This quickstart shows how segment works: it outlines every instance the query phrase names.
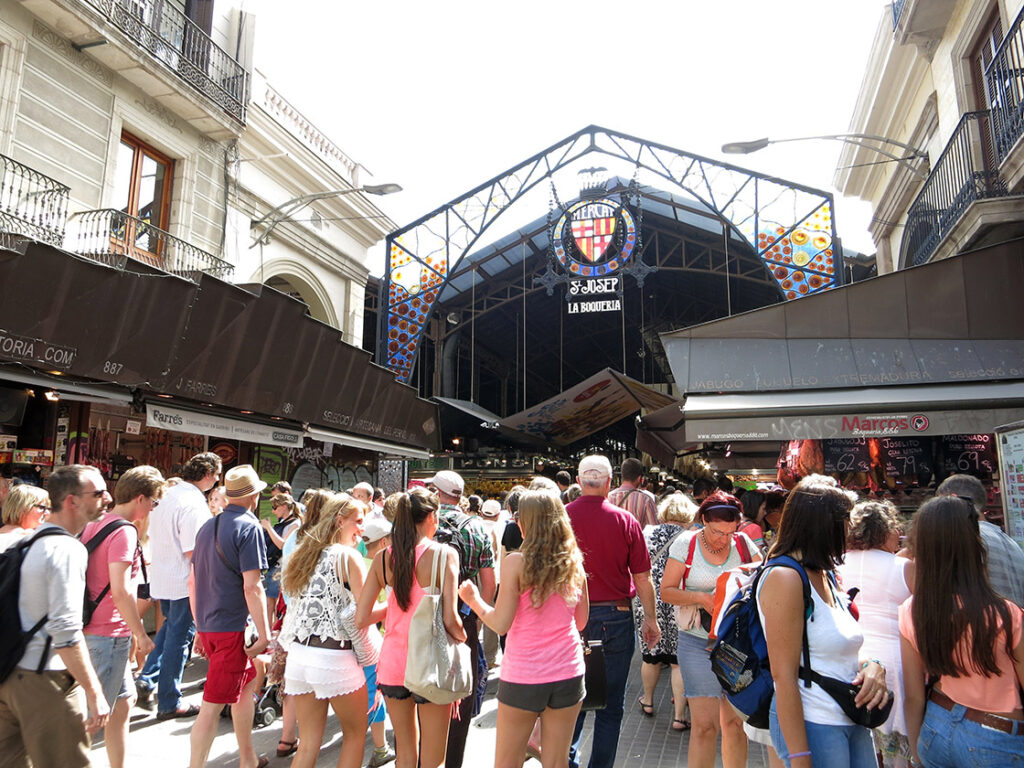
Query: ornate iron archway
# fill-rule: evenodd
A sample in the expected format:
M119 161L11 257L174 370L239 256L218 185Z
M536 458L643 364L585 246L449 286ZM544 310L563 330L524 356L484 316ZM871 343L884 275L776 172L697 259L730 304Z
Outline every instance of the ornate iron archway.
M550 147L387 237L387 269L383 279L377 350L378 360L407 383L432 309L456 264L478 244L481 236L499 216L539 184L594 153L626 162L640 173L668 182L706 205L753 248L787 300L826 290L842 282L833 214L832 194L591 125Z

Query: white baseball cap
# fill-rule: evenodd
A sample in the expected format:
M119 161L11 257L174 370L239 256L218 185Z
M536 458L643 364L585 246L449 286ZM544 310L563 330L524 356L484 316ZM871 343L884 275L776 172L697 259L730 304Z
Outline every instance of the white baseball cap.
M372 543L377 541L386 536L391 535L392 529L392 524L382 517L380 518L371 518L365 522L363 537L364 541L368 543Z
M501 511L501 503L494 499L488 499L483 502L480 512L481 516L488 518L497 518Z
M578 467L578 475L582 477L587 475L605 477L611 478L612 474L612 469L610 461L607 457L600 455L588 455L581 460Z
M461 496L464 489L464 480L458 473L448 470L443 470L436 473L428 482L440 491L451 496Z

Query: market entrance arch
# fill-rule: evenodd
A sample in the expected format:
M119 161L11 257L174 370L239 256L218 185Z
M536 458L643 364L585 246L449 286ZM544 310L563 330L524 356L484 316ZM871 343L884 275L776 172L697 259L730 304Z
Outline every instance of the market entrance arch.
M583 166L596 158L625 170L637 189L650 184L673 190L697 202L719 220L730 237L741 239L752 250L784 300L830 289L841 283L842 277L831 194L596 126L588 126L387 237L387 259L378 318L377 360L391 369L399 380L408 383L432 312L462 259L481 244L481 236L519 201L540 191L547 182L559 216L566 206L559 201L556 183L575 173L588 171ZM643 268L636 279L643 281Z

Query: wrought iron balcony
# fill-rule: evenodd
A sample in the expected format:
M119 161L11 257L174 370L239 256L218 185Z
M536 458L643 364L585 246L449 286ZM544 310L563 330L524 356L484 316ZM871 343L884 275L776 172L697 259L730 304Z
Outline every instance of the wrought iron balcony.
M970 206L978 200L1007 196L1007 190L999 173L993 154L991 138L990 114L987 110L964 114L917 197L909 208L902 248L901 262L903 266L916 266L929 261L942 241L959 221Z
M55 245L62 244L66 224L69 193L68 187L4 155L0 155L0 233L23 235Z
M171 3L161 0L85 0L106 16L109 21L192 87L218 105L231 117L244 125L249 91L249 74L235 59L216 44L208 35Z
M73 214L71 218L75 221L75 237L68 245L70 249L99 262L117 267L123 266L126 257L149 264L165 271L193 280L196 272L201 272L223 278L227 277L234 271L232 265L154 226L145 220L114 209L99 209Z
M1024 9L1022 9L998 48L986 71L985 76L991 106L993 139L999 162L1004 160L1024 131Z

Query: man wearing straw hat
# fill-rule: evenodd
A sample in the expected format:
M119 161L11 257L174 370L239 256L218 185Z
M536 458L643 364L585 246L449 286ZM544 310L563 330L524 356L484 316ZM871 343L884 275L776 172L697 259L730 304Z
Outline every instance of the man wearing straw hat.
M196 536L190 593L198 631L196 650L208 658L209 666L200 711L191 733L191 768L204 767L217 730L219 714L225 704L229 704L239 749L239 763L242 768L264 767L268 761L256 755L251 739L256 673L253 659L267 648L270 636L261 571L267 568L266 548L261 528L252 512L257 507L260 492L267 487L251 465L240 465L226 472L224 485L228 504L221 514L206 522ZM246 645L245 630L250 615L255 623L257 638Z

